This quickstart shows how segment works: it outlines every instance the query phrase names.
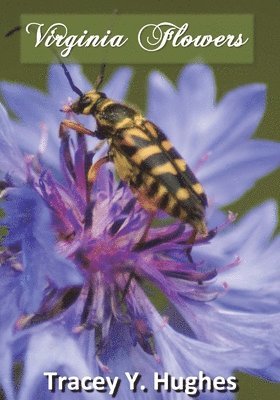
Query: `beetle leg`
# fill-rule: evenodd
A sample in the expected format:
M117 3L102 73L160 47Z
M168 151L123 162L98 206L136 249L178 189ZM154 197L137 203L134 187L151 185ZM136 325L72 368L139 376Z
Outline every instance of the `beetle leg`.
M191 263L194 263L193 259L191 255L192 249L195 242L196 237L198 232L194 228L191 234L191 235L187 241L188 248L186 249L186 253L187 257Z
M156 211L153 211L149 213L149 215L148 220L144 231L139 241L136 246L138 246L142 244L146 240L147 236L152 224L155 217Z
M153 211L149 213L149 217L144 231L140 239L134 247L134 249L136 249L143 243L144 243L147 237L149 230L151 226L156 213L156 211ZM131 285L132 280L136 278L136 276L134 272L130 272L129 276L126 283L125 287L122 293L121 303L122 302L123 302L128 292Z
M138 246L142 246L140 245L146 240L149 230L151 226L156 213L155 211L151 212L150 212L148 220L144 231L140 239L134 247L134 249L137 249ZM122 294L121 302L123 302L123 301L126 296L128 292L132 281L136 276L134 272L130 272L129 276Z
M155 203L149 198L146 195L144 191L140 191L131 186L131 189L134 195L136 196L137 200L140 204L149 214L148 220L144 231L139 241L136 246L137 247L138 245L143 243L146 239L150 228L155 217L157 211L157 207Z
M77 132L78 133L88 135L94 137L98 134L97 133L95 130L95 132L88 129L81 124L77 122L70 120L65 119L60 123L59 132L59 137L61 138L66 135L69 129L71 129Z
M90 184L92 184L95 182L98 173L103 164L104 164L109 161L109 156L107 155L101 158L91 166L89 170L87 175L87 179Z

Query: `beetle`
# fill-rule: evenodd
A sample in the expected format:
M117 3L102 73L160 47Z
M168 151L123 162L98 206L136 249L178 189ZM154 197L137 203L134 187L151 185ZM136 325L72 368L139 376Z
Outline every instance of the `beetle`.
M81 134L87 134L108 142L109 146L108 154L91 167L88 173L88 181L93 182L102 164L109 161L113 161L118 177L128 185L144 209L148 211L151 217L141 240L145 239L157 210L161 209L171 216L191 225L194 231L188 243L193 244L197 233L207 237L208 232L205 220L205 210L207 206L207 198L203 188L188 165L159 127L147 119L133 107L125 103L117 102L107 97L99 88L103 80L105 65L93 88L84 94L75 86L67 69L63 64L64 71L73 90L78 94L79 98L70 105L65 107L64 111L72 112L76 114L89 115L95 119L97 127L95 132L90 131L82 125L72 120L62 120L60 127L60 135L64 134L70 128Z

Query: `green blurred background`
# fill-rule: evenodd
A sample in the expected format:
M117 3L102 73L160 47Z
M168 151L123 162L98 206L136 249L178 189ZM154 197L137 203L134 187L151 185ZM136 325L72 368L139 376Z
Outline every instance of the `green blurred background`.
M112 13L116 9L121 13L183 13L187 14L196 13L250 13L255 15L255 62L250 65L213 65L217 82L218 98L234 87L252 82L263 82L267 84L268 90L267 111L256 133L257 137L274 140L279 140L279 98L280 86L279 82L280 60L279 42L280 38L280 0L256 1L226 0L152 0L131 1L123 0L83 1L67 0L60 1L54 0L43 1L35 0L23 1L17 0L0 0L1 12L0 47L1 51L0 80L6 80L22 82L45 90L47 66L43 65L21 65L19 61L19 35L4 40L4 34L19 23L20 13ZM240 200L229 207L232 211L237 212L241 215L257 204L269 198L275 198L279 203L280 197L279 183L280 175L279 170L259 181L255 187L243 196ZM236 399L243 400L267 400L279 398L280 384L274 384L252 377L238 373L240 389ZM145 110L146 89L146 80L152 66L134 66L134 79L127 99ZM170 79L175 80L182 65L160 65L160 70L168 75ZM88 77L93 81L96 75L96 66L87 65L84 69ZM107 69L107 77L115 69L115 65L109 65Z

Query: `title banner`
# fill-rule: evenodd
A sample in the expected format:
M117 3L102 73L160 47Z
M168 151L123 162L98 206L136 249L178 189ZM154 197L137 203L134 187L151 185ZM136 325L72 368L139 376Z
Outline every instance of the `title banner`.
M54 52L65 62L131 64L181 64L191 61L201 61L209 63L234 63L245 64L253 62L254 34L253 24L253 15L221 14L213 15L155 14L146 15L138 14L115 15L101 14L84 15L44 14L23 14L21 18L21 63L35 63L33 64L54 62Z

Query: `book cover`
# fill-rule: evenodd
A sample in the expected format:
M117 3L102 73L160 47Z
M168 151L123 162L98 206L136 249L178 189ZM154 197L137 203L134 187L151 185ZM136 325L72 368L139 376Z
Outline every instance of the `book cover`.
M195 398L202 399L272 399L279 393L280 367L279 226L278 221L280 145L279 140L279 1L268 0L265 5L249 0L245 3L230 1L158 1L135 3L126 1L56 2L22 2L1 0L0 131L0 299L0 400L63 399L118 399L163 400Z

